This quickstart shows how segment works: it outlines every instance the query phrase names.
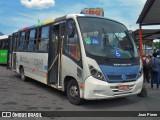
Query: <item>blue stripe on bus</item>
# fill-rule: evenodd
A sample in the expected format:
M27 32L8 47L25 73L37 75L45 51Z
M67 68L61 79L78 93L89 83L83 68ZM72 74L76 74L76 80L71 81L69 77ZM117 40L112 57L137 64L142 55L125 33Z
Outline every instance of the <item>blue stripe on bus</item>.
M131 75L135 75L137 76L133 79L127 79L129 80L125 79L128 81L131 81L136 80L140 69L140 65L132 66L117 66L119 67L115 66L110 66L100 65L99 64L100 68L105 76L107 81L110 82L121 82L125 80L120 79L110 80L108 76L112 76L116 78L115 76L121 76L126 75L124 76Z

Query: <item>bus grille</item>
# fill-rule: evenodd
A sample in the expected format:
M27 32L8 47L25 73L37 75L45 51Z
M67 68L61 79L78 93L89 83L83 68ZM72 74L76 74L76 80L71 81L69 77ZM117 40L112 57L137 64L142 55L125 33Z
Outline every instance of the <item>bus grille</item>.
M108 79L111 80L123 80L122 77L122 75L107 75ZM136 79L137 75L135 74L131 75L125 75L126 79L126 80L130 80L133 79L131 80Z

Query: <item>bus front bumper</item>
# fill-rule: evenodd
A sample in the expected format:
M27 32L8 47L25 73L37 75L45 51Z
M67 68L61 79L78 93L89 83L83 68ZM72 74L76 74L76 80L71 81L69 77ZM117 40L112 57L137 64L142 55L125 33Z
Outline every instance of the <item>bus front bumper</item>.
M99 80L91 76L89 77L85 80L84 91L84 99L89 100L104 99L108 99L122 97L133 95L135 95L141 92L141 90L143 86L143 75L137 80L132 82L120 83L109 83L105 81ZM118 89L122 86L122 87L127 85L128 89L122 90Z

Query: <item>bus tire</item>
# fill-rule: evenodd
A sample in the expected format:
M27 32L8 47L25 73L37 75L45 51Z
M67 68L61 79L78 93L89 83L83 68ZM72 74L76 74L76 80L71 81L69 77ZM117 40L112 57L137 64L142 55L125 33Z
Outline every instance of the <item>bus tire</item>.
M20 76L22 81L26 81L26 77L24 73L24 68L22 66L20 69Z
M78 84L73 78L72 81L71 79L67 85L67 97L70 103L74 104L75 105L80 105L82 102L83 101L80 97L80 92Z

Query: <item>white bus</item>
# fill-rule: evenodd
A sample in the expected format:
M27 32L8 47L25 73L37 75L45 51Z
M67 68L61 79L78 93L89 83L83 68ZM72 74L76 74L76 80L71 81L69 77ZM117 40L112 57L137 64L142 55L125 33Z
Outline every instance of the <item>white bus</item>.
M81 103L84 99L87 100L110 99L113 98L124 97L137 94L141 92L143 84L142 65L138 51L135 44L126 27L122 24L116 21L101 17L89 15L77 14L72 14L57 18L53 21L46 22L35 25L30 27L26 27L22 29L17 32L13 33L12 38L13 51L12 54L12 70L14 70L21 75L21 79L25 81L27 77L31 78L67 93L67 96L70 102L77 105Z

